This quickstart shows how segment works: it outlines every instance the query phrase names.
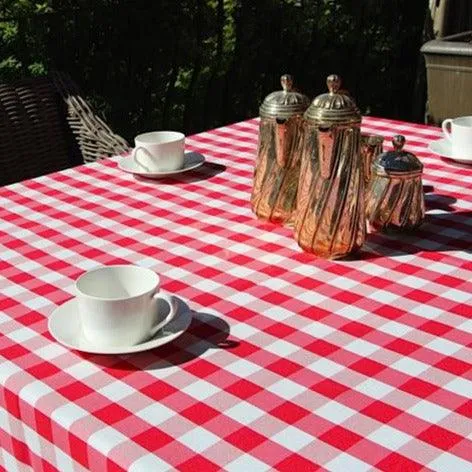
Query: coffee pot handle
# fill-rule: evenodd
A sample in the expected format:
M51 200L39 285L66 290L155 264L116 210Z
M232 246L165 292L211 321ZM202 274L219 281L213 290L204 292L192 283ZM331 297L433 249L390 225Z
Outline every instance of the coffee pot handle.
M452 140L450 128L452 121L452 119L448 118L442 122L442 129L445 137L450 141Z

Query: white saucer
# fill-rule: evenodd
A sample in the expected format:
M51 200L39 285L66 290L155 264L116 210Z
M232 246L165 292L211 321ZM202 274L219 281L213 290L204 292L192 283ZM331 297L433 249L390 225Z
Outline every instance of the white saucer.
M53 337L60 343L67 347L84 352L98 354L124 354L135 353L153 349L168 343L175 339L186 331L191 322L192 317L191 312L187 304L180 299L174 296L174 300L178 305L178 312L174 319L157 333L153 338L144 342L134 345L129 346L103 347L97 346L92 344L83 337L80 320L77 308L77 300L73 298L56 308L50 316L48 322L48 328Z
M204 164L205 158L202 154L195 152L190 152L185 154L183 168L171 171L146 171L141 167L129 156L122 158L118 163L118 167L122 170L142 177L154 179L167 177L177 175L196 169Z
M436 154L461 163L472 164L472 158L459 158L452 155L452 150L451 143L447 139L443 138L435 141L430 142L428 147L430 151Z

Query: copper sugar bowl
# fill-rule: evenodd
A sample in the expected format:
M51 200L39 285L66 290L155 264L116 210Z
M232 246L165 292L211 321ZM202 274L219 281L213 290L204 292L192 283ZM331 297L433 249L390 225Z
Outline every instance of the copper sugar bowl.
M423 165L415 155L404 150L405 137L397 134L392 141L394 150L380 154L374 161L372 167L372 179L368 190L366 212L370 228L377 231L400 230L408 231L417 227L423 222L425 215L425 206L422 179Z

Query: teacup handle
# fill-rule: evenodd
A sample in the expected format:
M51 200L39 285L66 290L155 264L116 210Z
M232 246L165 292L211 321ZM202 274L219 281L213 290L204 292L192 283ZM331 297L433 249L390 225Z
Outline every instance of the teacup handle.
M452 122L452 119L447 119L442 122L442 129L444 134L446 138L450 141L452 140L451 133L449 128Z
M170 309L168 314L165 319L153 326L150 332L150 337L153 337L160 329L171 321L175 316L177 312L177 308L176 304L170 294L158 292L153 295L153 299L156 301L160 299L165 301L169 305Z
M133 149L132 153L132 157L135 162L140 166L144 168L146 171L150 171L149 167L147 166L142 162L138 159L138 151L141 151L145 153L148 157L152 159L156 159L146 148L141 146L138 146Z

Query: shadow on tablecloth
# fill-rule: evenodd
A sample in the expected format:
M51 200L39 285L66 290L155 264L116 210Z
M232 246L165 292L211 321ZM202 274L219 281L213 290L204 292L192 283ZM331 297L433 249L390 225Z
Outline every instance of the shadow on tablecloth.
M472 211L451 211L447 213L426 214L424 223L418 228L410 233L383 233L368 234L365 245L359 255L359 259L365 260L383 257L392 257L425 252L437 252L460 251L470 254L472 250L471 234L472 228ZM446 212L455 199L451 199L448 204L448 199L435 200L442 203L443 207L435 206ZM427 210L432 208L427 203Z
M151 179L135 175L134 178L139 181L148 184L158 186L164 184L169 184L178 185L182 183L187 184L207 180L225 171L227 166L214 162L206 161L202 166L184 173L176 174L175 175L157 179Z
M230 327L227 322L220 317L203 311L192 311L192 321L187 331L178 338L167 344L145 352L122 355L94 355L82 353L81 356L94 363L101 366L112 375L120 377L119 372L127 371L152 370L170 368L174 366L185 364L197 359L210 350L230 350L240 347L240 342L229 338L230 334Z

